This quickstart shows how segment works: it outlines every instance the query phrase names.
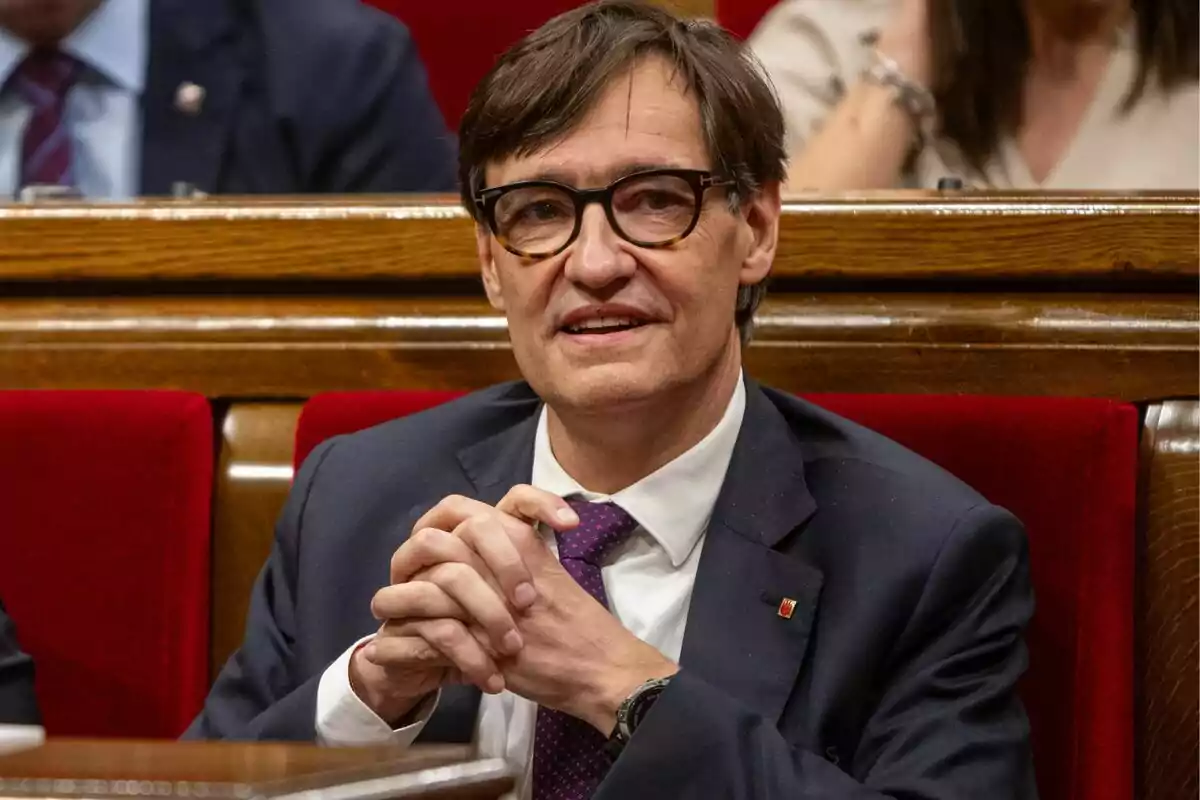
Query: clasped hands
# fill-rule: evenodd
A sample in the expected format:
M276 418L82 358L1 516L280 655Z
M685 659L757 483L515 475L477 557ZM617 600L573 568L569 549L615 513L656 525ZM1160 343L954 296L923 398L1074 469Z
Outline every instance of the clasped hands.
M375 594L371 611L382 624L375 638L352 654L349 679L354 692L386 722L395 725L443 684L466 682L492 695L506 690L583 719L606 735L612 730L619 705L643 681L675 673L677 665L629 632L562 567L536 529L538 522L563 533L579 524L578 516L562 498L527 485L515 486L495 507L458 495L446 497L418 520L409 539L393 554L389 584Z

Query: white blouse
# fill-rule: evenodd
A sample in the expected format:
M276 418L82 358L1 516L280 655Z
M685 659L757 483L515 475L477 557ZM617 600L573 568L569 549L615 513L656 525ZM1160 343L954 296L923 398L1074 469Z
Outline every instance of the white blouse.
M1137 72L1137 51L1132 36L1121 37L1095 97L1074 138L1051 173L1039 184L1033 179L1012 137L1006 136L985 169L985 182L971 176L953 144L943 139L925 147L917 155L914 174L905 176L904 185L932 189L942 177L957 176L966 183L1001 189L1094 190L1200 190L1200 85L1194 83L1178 86L1165 96L1151 83L1137 104L1126 113L1119 107ZM896 0L786 0L773 7L752 35L748 45L763 63L780 96L787 124L789 152L796 153L870 63L871 36L889 21Z

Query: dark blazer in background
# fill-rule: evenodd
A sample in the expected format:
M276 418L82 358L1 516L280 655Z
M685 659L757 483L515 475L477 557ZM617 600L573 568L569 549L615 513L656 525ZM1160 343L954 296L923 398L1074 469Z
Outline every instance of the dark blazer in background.
M333 193L454 191L457 147L429 90L425 70L407 29L391 16L352 0L150 0L150 55L143 103L142 194L169 195L173 182L184 181L208 193ZM180 87L190 82L205 92L199 110L192 114L177 101Z
M40 724L41 720L34 689L34 667L32 659L19 648L15 627L6 612L4 606L0 602L0 724Z
M872 798L1009 800L1035 798L1027 719L1013 689L1027 664L1023 633L1033 609L1025 538L1020 523L947 473L881 436L791 396L748 383L744 421L703 546L682 648L681 671L657 702L595 796L602 798ZM242 739L313 739L316 691L323 669L357 639L378 629L370 611L371 596L388 581L389 560L420 514L450 492L496 503L514 484L530 481L539 400L525 383L501 385L426 412L323 443L303 464L279 523L274 548L254 591L245 642L225 667L188 736ZM427 741L466 741L473 732L480 694L469 688L449 687L421 737ZM784 597L798 601L790 620L776 613Z

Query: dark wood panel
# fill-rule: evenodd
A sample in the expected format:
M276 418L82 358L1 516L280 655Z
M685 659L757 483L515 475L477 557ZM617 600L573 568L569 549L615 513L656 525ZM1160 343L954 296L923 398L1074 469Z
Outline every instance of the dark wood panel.
M225 412L221 421L221 443L214 497L212 576L211 665L214 677L242 640L248 598L255 580L270 551L274 525L291 485L294 430L301 406L300 402L233 403Z
M0 279L14 282L70 280L423 280L432 278L475 280L477 273L472 225L453 197L405 199L364 197L329 200L229 199L120 206L11 206L0 209ZM1197 240L1200 209L1196 193L1167 196L972 194L949 196L933 192L892 192L831 197L795 197L786 203L775 277L810 280L1048 280L1081 279L1175 281L1200 274Z
M135 298L106 300L0 299L0 388L185 388L217 397L246 398L304 397L323 390L414 387L472 389L518 376L507 342L504 322L479 299L419 299L401 298L284 298ZM1195 394L1200 327L1195 299L1160 296L1046 295L1038 296L864 295L828 294L804 297L775 295L763 308L758 334L747 356L750 371L763 381L794 391L824 391L1094 395L1137 400Z
M1140 721L1138 795L1143 800L1194 800L1200 792L1200 667L1200 615L1196 604L1200 583L1200 402L1188 400L1155 404L1147 410L1142 443L1142 537L1139 570L1139 636L1138 681Z

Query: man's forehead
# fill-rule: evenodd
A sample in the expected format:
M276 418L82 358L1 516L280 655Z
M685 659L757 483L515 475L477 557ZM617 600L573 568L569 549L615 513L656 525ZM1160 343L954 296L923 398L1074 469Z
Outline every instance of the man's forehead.
M665 59L654 57L645 59L609 82L588 114L560 138L531 153L511 156L487 166L487 186L523 180L551 179L579 186L602 185L631 172L654 168L709 168L709 161L697 103L683 79Z

